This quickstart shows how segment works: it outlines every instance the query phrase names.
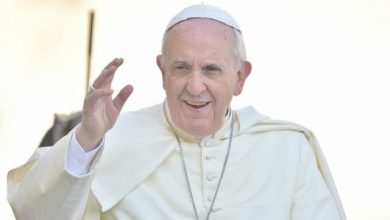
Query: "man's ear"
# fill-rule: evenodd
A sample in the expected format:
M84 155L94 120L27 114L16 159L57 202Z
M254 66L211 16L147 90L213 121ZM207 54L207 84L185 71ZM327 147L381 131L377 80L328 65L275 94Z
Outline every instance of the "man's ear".
M161 54L156 57L156 62L159 68L162 75L163 87L165 90L165 82L164 77L165 75L164 66L162 62L163 54L162 56Z
M160 56L159 54L156 58L156 62L162 74L164 75L163 67L162 62L162 56L164 56L160 54Z
M246 78L250 75L252 68L252 66L250 62L248 61L244 61L238 73L238 80L235 87L234 94L236 96L240 95L243 89L245 82Z

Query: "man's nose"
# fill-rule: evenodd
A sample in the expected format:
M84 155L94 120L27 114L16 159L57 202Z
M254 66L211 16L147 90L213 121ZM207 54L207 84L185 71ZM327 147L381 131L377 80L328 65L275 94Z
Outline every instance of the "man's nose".
M193 95L198 95L202 93L202 92L206 90L206 85L204 84L204 80L201 74L197 72L193 72L189 77L187 83L186 88L192 96Z

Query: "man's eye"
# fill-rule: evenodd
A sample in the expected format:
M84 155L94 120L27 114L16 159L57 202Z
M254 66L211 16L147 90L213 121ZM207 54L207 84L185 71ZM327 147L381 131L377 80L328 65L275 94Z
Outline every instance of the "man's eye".
M208 67L207 66L206 71L219 71L219 68L215 67Z
M207 65L204 69L204 71L206 71L208 73L214 73L221 72L221 70L218 66L212 65L208 66Z
M184 65L179 65L181 66L175 66L174 69L179 70L188 70L188 67Z

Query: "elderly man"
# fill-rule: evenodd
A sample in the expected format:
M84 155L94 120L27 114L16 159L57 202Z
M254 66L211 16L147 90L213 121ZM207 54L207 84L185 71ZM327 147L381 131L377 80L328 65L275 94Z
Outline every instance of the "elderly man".
M8 198L17 219L205 219L329 220L346 219L328 168L314 137L307 129L294 124L272 120L259 114L252 107L235 111L229 107L232 97L241 94L246 79L251 71L251 65L246 59L241 30L236 22L226 11L204 4L191 6L183 10L170 21L164 35L161 55L157 56L157 63L162 73L163 87L166 92L166 100L161 104L138 111L118 114L133 90L131 85L125 86L113 100L111 83L118 68L123 63L123 59L113 59L94 82L89 93L85 99L81 124L52 147L39 149L26 164L10 172L8 178Z

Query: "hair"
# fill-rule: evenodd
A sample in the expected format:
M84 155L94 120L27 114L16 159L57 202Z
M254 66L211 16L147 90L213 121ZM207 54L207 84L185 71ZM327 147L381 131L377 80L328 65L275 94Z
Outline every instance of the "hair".
M246 60L247 56L246 55L246 51L243 37L242 33L238 30L234 28L230 27L232 28L234 32L234 36L233 37L234 43L233 47L234 55L237 61L240 65L241 67L241 63ZM168 33L169 31L173 26L172 27L165 31L163 37L162 42L161 53L164 54L165 49L167 45Z

